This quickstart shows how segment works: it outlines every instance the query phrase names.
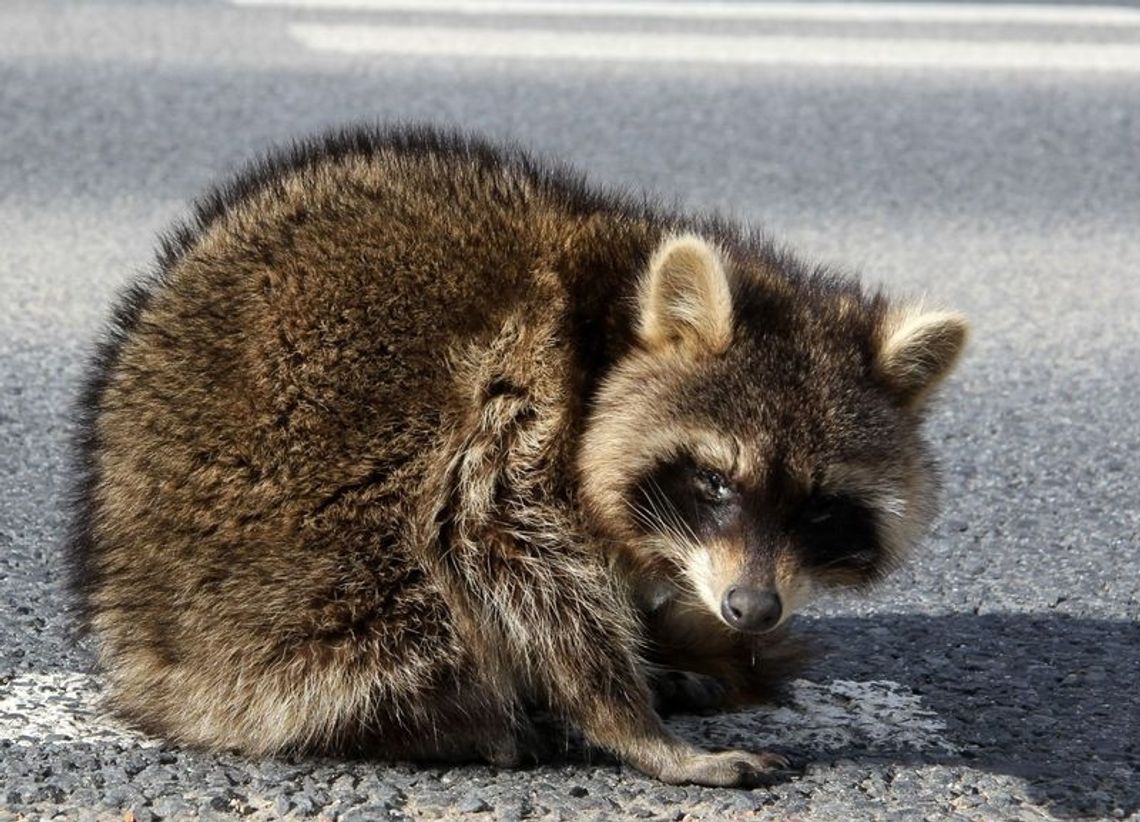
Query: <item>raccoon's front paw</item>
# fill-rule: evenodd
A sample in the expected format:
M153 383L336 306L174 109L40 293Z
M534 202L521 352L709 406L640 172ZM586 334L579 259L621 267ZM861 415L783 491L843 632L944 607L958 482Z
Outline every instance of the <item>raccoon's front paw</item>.
M660 780L673 784L693 784L716 787L755 787L774 782L787 775L791 765L788 758L780 754L765 752L726 751L713 753L703 752L690 754L662 768L656 775Z
M677 713L702 713L719 710L726 706L728 693L723 683L717 678L699 673L669 669L657 669L650 674L650 682L654 698L654 707L660 715L667 715Z

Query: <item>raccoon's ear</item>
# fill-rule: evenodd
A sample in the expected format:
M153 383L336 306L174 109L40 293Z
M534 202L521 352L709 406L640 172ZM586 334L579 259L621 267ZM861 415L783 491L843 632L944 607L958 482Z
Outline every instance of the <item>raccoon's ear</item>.
M731 341L732 325L732 304L730 288L720 254L711 244L696 235L688 234L665 238L653 255L639 288L639 308L638 333L642 341L652 350L678 344L719 353L724 351Z
M957 313L942 311L924 311L912 308L900 310L888 315L880 330L876 366L877 373L897 400L904 406L915 407L920 406L928 394L953 368L963 349L969 333L969 326L965 317Z

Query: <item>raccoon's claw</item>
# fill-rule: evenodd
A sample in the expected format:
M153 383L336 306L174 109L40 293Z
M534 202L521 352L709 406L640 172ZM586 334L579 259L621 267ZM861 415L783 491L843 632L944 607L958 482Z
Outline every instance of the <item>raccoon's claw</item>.
M663 781L675 784L694 784L716 787L754 787L774 781L789 767L789 760L781 754L763 752L726 751L713 753L703 752L689 755L674 764L663 768L657 776Z
M804 771L809 763L808 757L795 753L788 753L778 754L770 751L769 755L779 762L775 767L782 771L792 773Z
M727 690L723 683L714 677L687 671L671 670L655 671L652 677L652 686L654 697L654 706L659 714L664 715L675 713L702 713L716 710L724 707L727 700Z

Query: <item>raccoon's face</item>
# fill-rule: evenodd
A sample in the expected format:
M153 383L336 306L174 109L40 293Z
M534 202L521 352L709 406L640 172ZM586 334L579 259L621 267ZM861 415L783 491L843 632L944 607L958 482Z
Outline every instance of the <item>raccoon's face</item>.
M668 238L651 260L639 293L638 347L614 368L600 389L578 460L582 491L589 505L650 578L667 580L675 591L737 631L762 632L777 626L821 588L868 585L889 570L928 526L936 511L937 476L919 429L924 399L953 366L966 338L966 322L956 314L891 308L881 297L865 298L856 287L821 278L789 278L772 271L772 261L728 259L699 237Z

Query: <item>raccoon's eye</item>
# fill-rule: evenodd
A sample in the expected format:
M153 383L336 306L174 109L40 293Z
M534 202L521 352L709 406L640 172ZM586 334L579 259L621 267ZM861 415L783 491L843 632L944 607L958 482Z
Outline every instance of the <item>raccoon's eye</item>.
M729 499L733 490L730 483L723 475L715 471L702 469L697 472L697 483L702 494L709 502L723 502Z

